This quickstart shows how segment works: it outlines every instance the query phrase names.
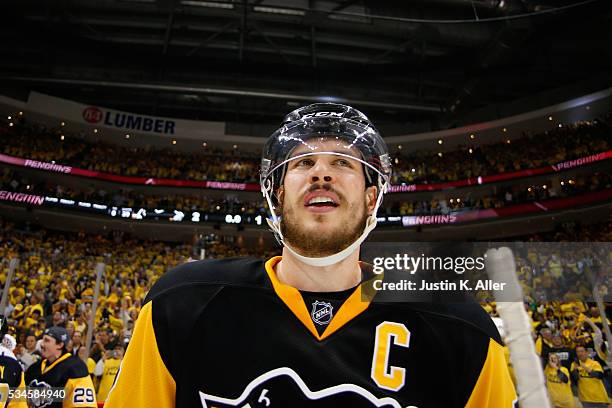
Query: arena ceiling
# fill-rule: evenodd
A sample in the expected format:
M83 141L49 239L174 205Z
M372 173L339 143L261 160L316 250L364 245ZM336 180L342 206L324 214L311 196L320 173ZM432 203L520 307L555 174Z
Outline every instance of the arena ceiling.
M461 123L463 117L488 106L508 103L570 86L574 93L594 91L612 85L612 17L609 0L564 1L560 0L408 0L395 2L375 0L235 0L22 0L3 3L0 32L0 93L24 99L30 89L95 105L152 115L266 125L277 123L284 113L299 105L318 100L336 100L349 102L369 113L378 123L399 133L411 128L442 129Z

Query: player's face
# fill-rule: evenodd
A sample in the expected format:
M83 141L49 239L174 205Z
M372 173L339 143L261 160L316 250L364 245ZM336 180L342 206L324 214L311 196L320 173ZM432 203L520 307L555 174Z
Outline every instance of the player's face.
M368 215L373 210L376 199L376 187L365 188L365 177L362 163L352 158L330 154L317 154L294 159L288 163L283 185L279 191L279 195L282 218L281 230L286 241L306 256L327 256L341 251L357 239L363 232ZM336 141L317 141L317 150L357 154L348 150L338 151ZM298 148L291 156L297 156L308 152L308 150Z
M42 340L41 347L41 354L44 359L48 359L48 358L57 356L60 352L62 347L61 343L58 344L54 338L48 335L44 335Z

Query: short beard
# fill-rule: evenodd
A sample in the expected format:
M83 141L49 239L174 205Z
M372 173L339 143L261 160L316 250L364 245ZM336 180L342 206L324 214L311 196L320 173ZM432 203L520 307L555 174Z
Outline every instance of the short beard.
M324 236L320 235L315 232L308 232L303 230L299 221L295 219L294 212L289 208L281 210L282 216L280 226L284 240L302 255L308 257L323 257L332 255L340 252L345 249L358 239L362 234L367 224L368 216L365 204L364 202L361 212L361 217L355 224L347 226Z

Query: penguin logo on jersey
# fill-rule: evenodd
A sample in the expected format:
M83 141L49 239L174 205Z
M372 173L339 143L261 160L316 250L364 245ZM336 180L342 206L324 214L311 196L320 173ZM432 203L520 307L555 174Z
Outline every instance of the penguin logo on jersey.
M333 316L333 306L330 304L332 303L315 301L312 305L311 315L313 322L320 325L324 325L328 324L331 320Z
M28 398L29 404L34 407L41 408L49 406L53 403L53 397L38 396L37 398ZM29 383L28 388L51 388L51 385L43 381L39 382L38 380L34 379Z
M203 408L222 408L237 407L241 408L290 407L294 406L315 407L355 407L402 408L401 404L393 398L389 397L379 398L366 389L354 384L340 384L317 390L311 389L301 377L292 369L288 367L281 367L265 373L256 378L247 385L242 393L234 398L223 397L205 393L200 391L200 397Z

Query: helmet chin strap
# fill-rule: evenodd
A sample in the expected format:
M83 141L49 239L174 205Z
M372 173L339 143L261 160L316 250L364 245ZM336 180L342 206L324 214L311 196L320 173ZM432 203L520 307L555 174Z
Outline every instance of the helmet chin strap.
M281 232L280 224L281 220L275 213L270 199L268 194L264 193L265 198L267 199L272 213L273 219L267 219L268 224L272 230L276 233L279 240L288 251L301 262L310 266L323 267L333 265L340 262L345 259L357 250L372 230L376 227L377 223L376 215L379 207L382 202L383 193L386 192L387 184L386 182L379 191L377 201L372 213L368 218L363 232L358 239L346 248L339 252L325 257L307 257L300 254L285 242L284 238Z
M368 217L366 225L363 232L359 238L343 250L335 254L323 257L307 257L300 254L290 246L283 240L282 241L285 247L295 257L301 262L311 266L322 267L333 265L340 262L345 259L356 251L369 234L376 226L377 222L375 217L371 215Z

